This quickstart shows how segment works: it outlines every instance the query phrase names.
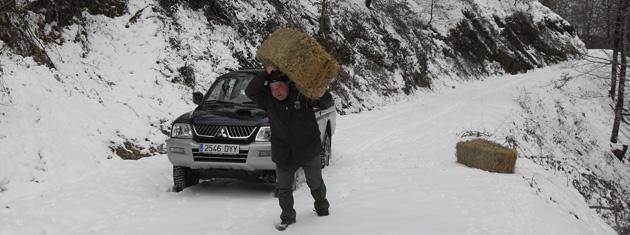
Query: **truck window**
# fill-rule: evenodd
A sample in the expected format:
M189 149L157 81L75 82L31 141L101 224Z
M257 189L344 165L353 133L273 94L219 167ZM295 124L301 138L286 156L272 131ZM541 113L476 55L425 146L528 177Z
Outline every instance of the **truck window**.
M206 101L224 101L226 102L243 104L252 102L245 94L245 89L253 76L235 76L231 77L219 77L212 85L209 91Z

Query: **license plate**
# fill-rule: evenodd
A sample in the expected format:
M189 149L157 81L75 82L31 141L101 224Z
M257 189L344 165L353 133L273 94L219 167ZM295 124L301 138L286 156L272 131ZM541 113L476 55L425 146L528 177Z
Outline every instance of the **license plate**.
M211 154L220 154L231 155L235 155L239 154L239 149L240 151L239 145L221 144L200 144L200 148L199 149L200 153Z

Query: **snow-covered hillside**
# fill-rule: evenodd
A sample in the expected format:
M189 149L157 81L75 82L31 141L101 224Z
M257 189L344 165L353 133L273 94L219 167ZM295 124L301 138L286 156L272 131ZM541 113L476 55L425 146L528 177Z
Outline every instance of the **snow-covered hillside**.
M75 53L85 58L76 59L89 65L91 60L98 57L101 49L142 52L136 46L157 46L164 54L152 54L142 59L146 64L124 63L145 68L149 63L160 80L171 81L204 90L216 76L243 66L256 66L260 64L254 58L257 49L263 39L279 27L294 27L312 35L342 63L342 70L332 88L340 99L337 108L342 113L358 112L391 102L422 89L441 84L445 80L473 79L506 72L514 74L566 60L583 52L584 46L568 23L535 0L502 1L498 0L477 0L435 1L412 0L398 1L374 1L371 9L367 8L364 0L338 1L304 0L288 1L267 0L211 1L181 0L95 0L85 6L73 7L69 0L57 0L67 4L48 10L45 3L26 5L27 13L0 16L0 26L6 27L8 33L0 31L0 39L20 55L33 55L36 60L51 67L66 63L66 47L76 47ZM126 37L152 42L148 45L127 43ZM112 20L106 17L94 17L88 13L102 13L103 9L112 9L103 13L116 18ZM92 75L90 66L82 66L86 74L78 73L82 77ZM26 34L16 27L30 25L30 33ZM110 48L100 48L103 40L110 42ZM152 35L146 35L146 27L155 29Z
M339 117L337 133L333 138L333 157L331 165L323 171L331 203L331 217L318 218L312 211L312 200L304 183L295 193L298 223L288 229L297 234L339 234L343 233L384 234L615 234L614 230L602 220L570 182L572 175L542 167L533 156L545 149L531 147L524 137L528 130L518 128L528 122L544 124L547 119L534 117L547 115L551 121L555 114L544 109L545 105L560 102L568 117L583 116L583 125L569 125L573 128L583 128L580 137L592 144L579 165L570 165L578 172L588 172L591 165L597 165L600 173L608 170L611 179L628 179L629 165L614 164L603 150L608 138L602 134L612 119L604 98L578 95L600 93L602 82L585 76L572 78L561 90L554 87L562 78L562 74L577 75L576 62L581 67L587 66L584 61L574 61L520 75L498 76L482 81L464 82L432 92L418 94L400 103L367 112ZM271 224L278 221L279 210L276 199L272 197L273 185L250 183L233 180L207 181L178 193L171 192L171 166L164 154L135 161L115 159L101 160L102 164L68 161L65 167L91 169L88 174L35 183L28 187L11 187L0 196L0 234L64 233L127 234L249 234L270 234L276 232ZM455 143L474 131L488 133L488 138L503 142L507 136L515 136L520 153L515 174L497 174L469 168L455 162ZM542 138L571 128L537 128ZM561 150L548 153L550 158L559 161L575 155ZM564 144L568 149L579 149L579 144L566 136ZM73 133L75 126L59 126L59 131ZM62 150L57 147L49 146L48 154ZM540 108L526 108L533 104L541 104ZM86 145L86 152L97 152Z

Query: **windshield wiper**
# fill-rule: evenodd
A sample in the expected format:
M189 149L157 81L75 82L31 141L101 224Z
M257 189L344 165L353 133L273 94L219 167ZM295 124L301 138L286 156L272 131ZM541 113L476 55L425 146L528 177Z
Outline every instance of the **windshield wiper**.
M207 100L203 102L205 103L203 104L208 103L213 103L228 104L234 104L238 105L238 103L231 102L222 100Z
M252 101L246 101L242 103L236 102L227 101L223 100L207 100L203 103L217 103L224 104L239 105L256 105L256 103Z

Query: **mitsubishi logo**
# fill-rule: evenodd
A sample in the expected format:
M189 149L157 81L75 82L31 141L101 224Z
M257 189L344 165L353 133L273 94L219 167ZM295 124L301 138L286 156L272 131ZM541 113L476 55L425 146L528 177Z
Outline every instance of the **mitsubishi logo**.
M228 138L228 135L226 127L221 127L221 128L218 134L217 135L218 137L227 138Z

